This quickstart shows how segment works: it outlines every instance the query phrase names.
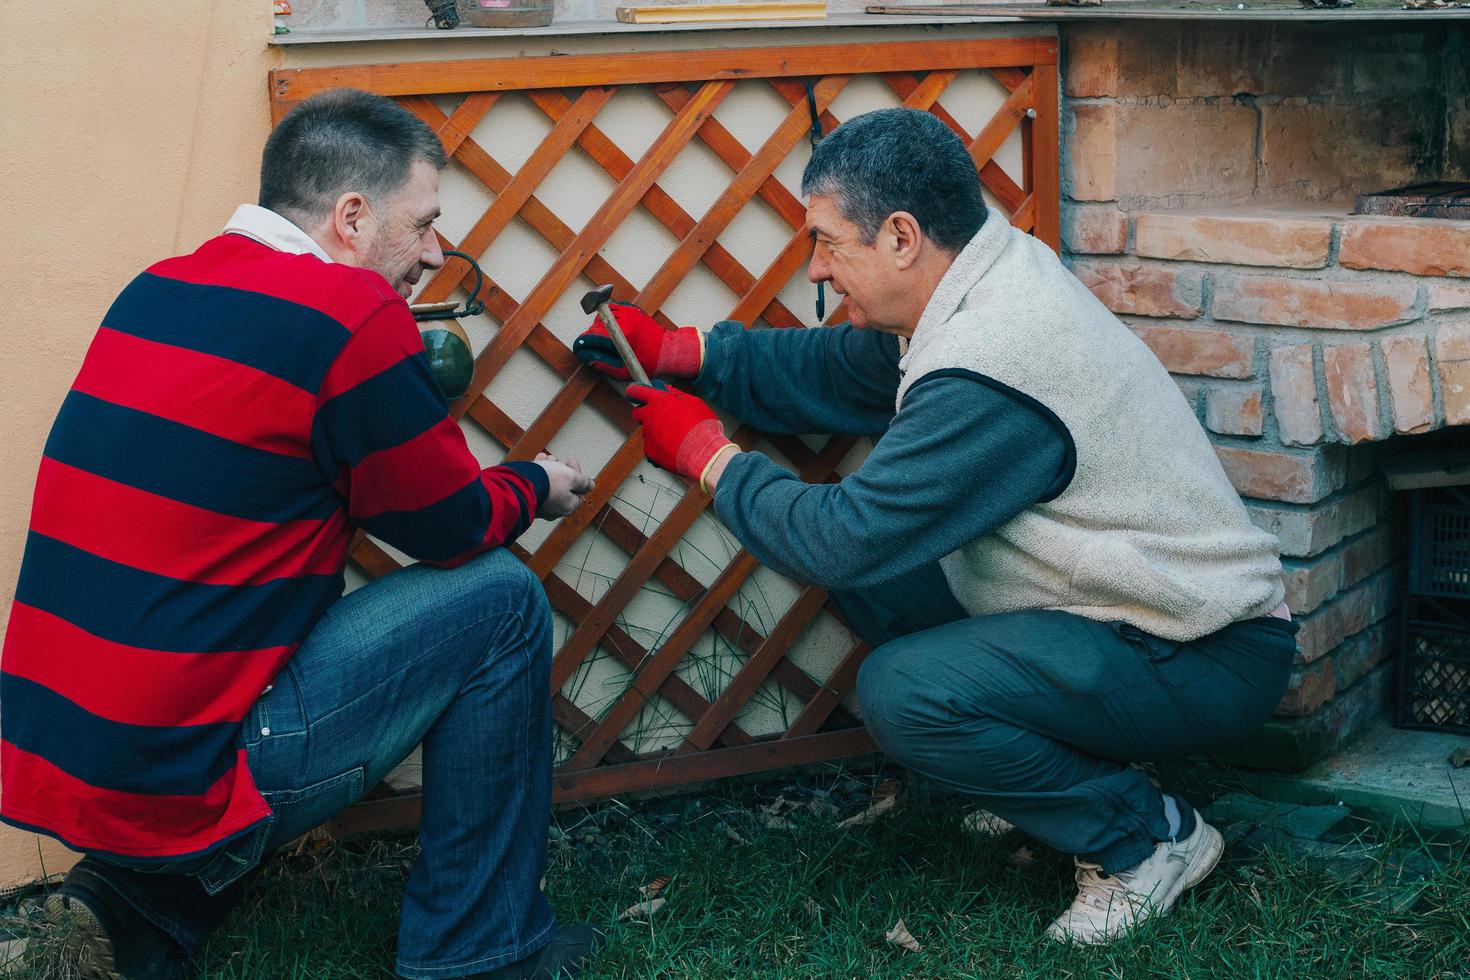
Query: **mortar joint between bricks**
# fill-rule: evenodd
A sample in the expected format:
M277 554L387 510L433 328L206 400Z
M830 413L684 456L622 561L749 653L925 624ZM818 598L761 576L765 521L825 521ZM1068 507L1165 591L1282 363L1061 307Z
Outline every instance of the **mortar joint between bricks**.
M1313 383L1316 387L1316 405L1319 415L1319 422L1323 433L1321 444L1342 443L1342 437L1337 432L1330 410L1323 352L1323 345L1320 341L1312 340Z
M1379 339L1375 337L1369 340L1369 349L1378 418L1378 432L1382 433L1382 438L1387 438L1395 433L1394 415L1391 403L1393 395L1389 382L1386 364Z
M1445 424L1446 412L1438 362L1438 356L1437 347L1426 334L1424 338L1426 350L1426 366L1429 376L1431 395L1432 411L1434 418L1434 427L1439 428Z

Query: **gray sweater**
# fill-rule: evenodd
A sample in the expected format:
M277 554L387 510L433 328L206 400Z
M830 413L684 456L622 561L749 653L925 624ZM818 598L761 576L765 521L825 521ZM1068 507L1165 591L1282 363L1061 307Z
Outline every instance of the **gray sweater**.
M914 384L897 415L893 406L900 379L898 338L844 324L833 328L746 330L737 322L723 322L708 333L705 364L694 385L701 394L746 423L772 433L849 433L875 436L876 446L857 471L835 484L807 484L759 451L736 455L720 479L715 500L716 514L752 554L770 567L799 580L842 591L875 586L948 554L1003 524L1037 502L1053 499L1066 488L1074 468L1072 441L1059 419L1045 407L985 376L968 372L938 372Z

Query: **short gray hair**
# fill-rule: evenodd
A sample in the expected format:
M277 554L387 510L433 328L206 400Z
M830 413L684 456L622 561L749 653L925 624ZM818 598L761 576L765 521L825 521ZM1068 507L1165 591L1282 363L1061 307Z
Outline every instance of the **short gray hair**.
M262 159L259 204L289 218L323 219L343 193L356 192L371 200L380 200L404 186L413 163L422 160L442 170L448 163L441 141L424 122L392 100L351 88L327 90L303 101L283 118L267 139Z
M861 114L839 126L818 144L803 174L802 194L833 197L841 214L858 227L863 245L871 245L879 228L894 212L903 211L913 214L924 234L945 250L954 253L961 251L983 224L988 210L981 195L978 171L964 144L944 123L928 112L904 108L893 108Z

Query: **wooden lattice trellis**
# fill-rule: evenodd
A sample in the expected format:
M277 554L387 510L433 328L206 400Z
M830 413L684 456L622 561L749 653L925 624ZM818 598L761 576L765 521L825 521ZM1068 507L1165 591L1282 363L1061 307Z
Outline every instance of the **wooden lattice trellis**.
M758 562L742 549L707 587L670 554L712 501L692 486L649 534L613 506L613 497L643 459L641 436L619 391L577 364L566 344L541 322L561 295L585 281L614 284L616 299L637 304L671 327L660 308L690 271L701 264L739 298L732 309L709 312L782 329L803 326L777 295L805 267L811 248L802 203L774 172L811 130L809 86L825 132L839 124L827 108L855 77L875 75L892 91L895 103L933 112L969 145L985 187L1019 227L1058 247L1057 40L1028 38L848 44L357 66L273 71L271 86L274 119L313 93L343 84L394 97L436 130L453 160L491 192L493 201L453 247L479 257L518 218L558 253L528 294L517 302L495 281L496 269L488 266L484 300L500 328L478 356L470 392L452 407L504 447L506 459L528 459L545 447L585 402L626 435L596 477L597 487L584 507L558 525L533 552L513 550L543 580L552 605L573 625L552 662L553 718L577 743L555 776L557 800L588 798L872 752L873 746L858 720L840 705L853 686L867 647L857 642L825 677L812 677L787 657L791 646L829 605L824 590L808 586L765 634L728 606ZM501 97L518 91L551 121L550 131L514 174L472 136ZM559 160L578 150L611 178L614 188L579 231L567 226L535 193ZM632 159L593 121L619 88L646 85L672 114L661 134L637 160ZM529 426L523 428L483 393L513 354L528 349L561 378L561 386ZM640 288L599 253L624 220L640 207L678 240L671 253ZM730 169L730 182L702 216L692 216L657 182L682 150L697 139ZM790 109L759 148L748 150L713 113L737 85L768 85ZM757 275L717 241L742 209L758 201L790 228L790 236ZM593 602L554 570L583 534L601 534L629 557L620 573ZM688 605L686 614L653 650L646 649L616 623L621 612L650 580ZM562 693L565 684L599 645L631 672L626 690L596 719ZM993 116L974 133L968 132L938 100L963 72L988 72L1008 93ZM830 481L855 440L836 436L816 451L794 437L768 436L742 426L731 437L745 449L765 438L811 481ZM713 629L743 658L717 697L704 695L675 673L697 640ZM690 725L678 747L640 756L622 740L626 727L656 696L674 707ZM794 720L775 736L753 736L736 719L756 690L772 680L802 704ZM350 829L406 823L416 815L416 800L380 794L346 820ZM457 259L438 272L417 298L424 303L448 299L461 287L469 268ZM397 568L395 558L365 537L356 543L352 558L371 576ZM1015 180L992 157L1019 127L1023 177ZM446 94L464 96L450 112L435 103ZM841 321L840 305L827 322Z

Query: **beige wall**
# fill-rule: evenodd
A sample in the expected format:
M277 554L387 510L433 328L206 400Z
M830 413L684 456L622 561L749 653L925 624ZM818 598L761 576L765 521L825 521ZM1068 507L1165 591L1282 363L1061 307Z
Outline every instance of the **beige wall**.
M269 126L265 78L269 65L270 11L266 0L205 0L161 5L41 0L8 0L0 5L0 209L5 222L6 274L0 278L0 308L6 312L6 358L0 372L0 631L7 622L23 545L35 472L49 425L104 311L122 285L149 262L186 250L215 231L238 201L254 199L259 149ZM63 869L70 861L64 850L24 833L0 828L0 888Z

